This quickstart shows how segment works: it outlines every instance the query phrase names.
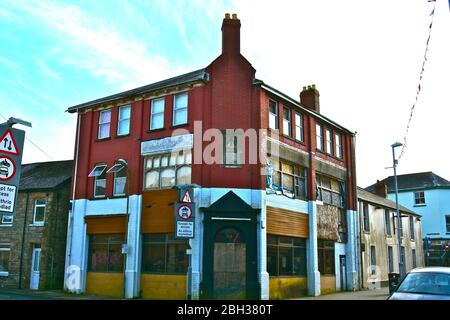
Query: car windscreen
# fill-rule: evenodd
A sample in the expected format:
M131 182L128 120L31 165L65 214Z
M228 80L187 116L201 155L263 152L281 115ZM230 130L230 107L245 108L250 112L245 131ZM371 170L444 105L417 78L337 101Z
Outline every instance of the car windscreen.
M450 274L441 273L435 272L419 272L415 273L411 273L407 275L396 292L413 293L425 294L444 295L450 295Z

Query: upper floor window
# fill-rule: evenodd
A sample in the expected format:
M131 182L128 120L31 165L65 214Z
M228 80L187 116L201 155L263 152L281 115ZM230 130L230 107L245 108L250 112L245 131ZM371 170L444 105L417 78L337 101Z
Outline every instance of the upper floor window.
M102 139L109 138L110 136L111 116L111 110L104 110L100 112L99 119L98 139Z
M37 199L36 201L35 199L34 210L33 221L33 225L44 225L45 220L46 204L46 200L44 199Z
M295 138L298 140L303 142L304 141L304 137L303 120L303 115L299 113L295 113Z
M326 137L327 153L332 154L333 154L333 140L332 133L330 129L326 129Z
M118 122L118 124L117 135L122 136L122 135L126 135L130 133L130 125L131 109L131 105L126 105L119 107Z
M160 129L164 127L164 98L160 98L156 99L151 100L151 106L150 125L150 130L156 129Z
M162 154L146 157L145 162L145 189L160 189L173 187L176 184L191 184L191 169L192 157L191 150L185 150L183 151L166 154Z
M280 161L273 159L270 160L273 172L272 173L272 181L273 185L280 187L285 190L295 195L295 197L303 199L306 197L306 170L302 167L284 161Z
M410 239L413 240L415 239L415 233L414 222L414 218L413 216L409 216L409 223L410 235Z
M97 164L94 168L89 175L89 177L94 177L94 197L104 197L106 194L106 164Z
M127 178L127 164L122 161L116 161L113 167L112 167L106 172L109 173L114 173L114 178L113 195L116 196L121 196L126 194L125 190Z
M417 191L419 192L414 192L415 204L416 205L426 204L425 203L425 195L424 191Z
M385 209L385 221L386 235L390 236L392 235L391 224L391 217L389 209Z
M173 118L173 126L185 124L188 122L188 94L189 93L185 92L174 96Z
M370 232L370 228L369 211L369 207L367 203L363 203L363 223L364 231L366 232Z
M335 153L336 157L341 158L343 157L342 139L342 138L340 134L335 134Z
M291 114L290 109L287 108L283 108L283 134L289 136L291 136Z
M222 131L223 141L223 152L222 165L229 167L240 167L243 163L243 153L242 155L243 147L243 135L238 132L225 130Z
M321 125L317 124L316 125L316 141L317 149L318 149L322 151L324 150L323 139L323 127Z
M276 129L275 130L279 128L278 111L278 106L277 102L273 101L274 100L269 100L269 128L274 129Z
M445 218L446 228L446 232L450 232L450 215L447 215Z
M341 193L342 186L340 186L341 182L325 176L320 175L316 175L316 184L317 200L322 201L325 203L336 206L341 207L343 206L342 191Z

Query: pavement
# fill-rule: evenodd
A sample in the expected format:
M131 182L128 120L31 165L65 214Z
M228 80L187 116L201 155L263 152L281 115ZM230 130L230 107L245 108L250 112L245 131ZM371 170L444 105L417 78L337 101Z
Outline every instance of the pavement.
M61 290L50 290L46 291L36 290L22 289L4 288L0 288L0 300L112 300L113 298L80 294L72 294L65 292Z
M386 300L389 295L389 287L385 287L381 288L368 290L364 290L352 292L340 292L314 297L305 297L293 299L294 300Z

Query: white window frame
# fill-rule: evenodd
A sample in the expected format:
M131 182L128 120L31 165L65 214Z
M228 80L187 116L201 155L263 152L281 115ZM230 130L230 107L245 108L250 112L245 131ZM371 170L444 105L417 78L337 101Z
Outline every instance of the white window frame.
M106 173L114 173L113 188L113 196L122 196L126 195L126 193L127 173L125 171L125 176L123 177L116 177L117 173L123 170L127 170L128 169L126 163L120 161L116 161L114 164ZM125 180L125 188L123 193L117 193L116 190L116 182L120 180L121 181Z
M295 112L295 136L296 140L303 142L304 142L304 133L303 118L303 114L299 113L300 112Z
M323 131L323 126L320 124L316 123L316 148L321 151L324 151L324 146Z
M335 156L338 158L342 159L343 157L342 139L342 137L340 134L336 133L335 134Z
M99 180L100 181L105 181L105 188L106 186L106 178L104 179L98 179L99 175L100 177L106 169L107 165L103 163L99 164L96 164L94 168L89 175L89 177L94 177L94 188L93 192L94 198L102 198L106 196L106 189L104 195L97 195L96 192L96 186ZM100 167L104 167L102 168L104 169L96 173L95 170Z
M172 122L173 126L176 126L188 124L189 120L189 116L188 112L189 108L188 109L189 101L189 97L188 92L184 92L174 95L173 100L173 111ZM175 123L176 116L175 116L177 111L183 110L185 109L186 111L186 122L180 123ZM186 102L187 100L186 106L177 107L176 103L177 97L182 96L182 95L186 95Z
M3 243L1 244L0 245L0 251L7 252L11 252L11 244L9 243ZM7 271L0 271L0 277L5 277L9 276L9 270ZM11 256L9 256L8 263L10 260Z
M3 214L2 217L1 224L4 226L11 226L13 223L14 219L14 215L8 214ZM6 217L10 217L10 222L5 222L6 218L5 220Z
M150 130L164 129L164 121L165 103L165 98L163 97L159 98L156 98L151 100L150 113ZM160 115L158 114L162 114L162 126L158 127L152 127L152 120L154 115ZM160 101L164 102L163 103L163 110L160 112L154 112L154 103Z
M33 215L33 226L44 226L45 223L46 213L47 199L46 199L40 198L42 199L36 199L34 204ZM43 207L44 209L44 216L43 221L36 221L36 210L37 208L41 208ZM38 204L36 203L40 200L44 200L46 202L43 204Z
M326 152L331 155L333 155L334 150L333 149L333 134L331 129L326 128L325 131L325 136L326 148Z
M125 136L129 134L130 134L131 114L131 104L127 104L127 105L120 106L118 112L118 121L117 132L117 136ZM129 109L130 110L128 118L125 118L121 119L121 111L125 109ZM127 126L127 129L125 133L120 134L121 125L125 122Z
M278 130L279 128L279 119L278 102L277 102L273 100L269 99L269 105L268 109L269 113L269 128L274 130ZM270 119L272 115L275 119L275 127L272 127L270 124ZM275 113L272 113L270 110L271 103L273 103L275 106Z
M287 136L292 136L292 120L291 109L286 107L283 107L283 115L282 113L283 121L283 134ZM285 118L285 114L287 114L288 115L288 119Z
M98 140L110 138L111 134L111 119L112 113L111 109L106 109L108 110L104 110L100 111L99 115L98 130ZM109 126L108 135L104 137L102 137L100 136L101 132L101 129L103 125L107 125ZM107 112L110 113L110 121L108 122L101 122L102 118L102 114L107 113Z

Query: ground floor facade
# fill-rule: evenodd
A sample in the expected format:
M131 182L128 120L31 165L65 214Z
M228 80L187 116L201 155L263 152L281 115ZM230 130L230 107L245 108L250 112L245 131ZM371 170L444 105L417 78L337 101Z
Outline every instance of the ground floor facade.
M321 206L314 201L305 201L288 198L282 195L268 194L263 190L216 188L193 188L194 212L194 237L190 239L175 239L174 205L180 198L177 190L155 190L124 198L95 200L75 200L72 205L67 242L65 289L71 292L117 297L153 299L284 299L308 295L313 296L338 291L357 290L359 285L356 255L356 212L347 211L348 236L345 243L317 238L317 208Z

